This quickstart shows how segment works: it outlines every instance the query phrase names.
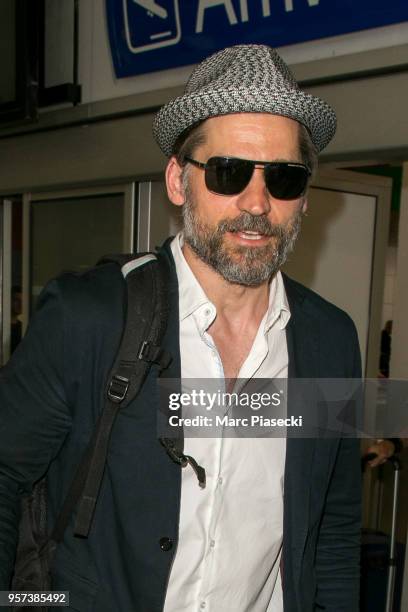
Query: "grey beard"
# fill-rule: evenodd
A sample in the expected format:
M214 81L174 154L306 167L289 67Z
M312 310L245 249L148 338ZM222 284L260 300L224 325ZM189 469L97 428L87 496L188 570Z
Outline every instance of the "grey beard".
M231 283L247 286L257 286L271 279L282 266L292 251L300 230L302 213L300 209L286 225L272 224L265 215L254 216L247 212L243 212L240 216L230 220L226 219L219 222L215 229L210 227L198 219L196 213L196 207L189 196L183 207L184 239L198 257ZM236 246L232 255L228 251L223 242L223 234L237 231L256 231L268 236L274 236L276 241L265 246L257 247Z

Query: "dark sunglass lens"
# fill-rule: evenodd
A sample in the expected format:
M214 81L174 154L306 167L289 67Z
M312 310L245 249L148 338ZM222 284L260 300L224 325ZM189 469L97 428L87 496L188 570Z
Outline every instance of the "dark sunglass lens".
M224 195L234 195L240 193L248 184L251 178L254 167L252 163L247 161L233 158L213 157L208 160L205 175L205 180L207 188L211 191Z
M284 163L281 164L277 163L265 167L265 178L268 189L272 196L278 199L287 200L295 199L301 196L304 192L306 188L308 179L308 172L305 167L286 164Z

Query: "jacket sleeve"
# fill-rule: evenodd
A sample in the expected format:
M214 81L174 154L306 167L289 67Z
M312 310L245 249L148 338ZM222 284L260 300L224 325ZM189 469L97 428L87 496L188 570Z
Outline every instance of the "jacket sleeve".
M361 482L360 441L356 434L355 438L345 437L340 440L333 470L330 481L317 543L316 564L317 587L316 610L322 609L328 612L358 612L359 608L361 523ZM361 380L361 360L356 331L353 325L351 358L348 363L348 376ZM355 406L357 423L360 409L358 400Z
M8 589L15 558L20 512L20 498L22 494L29 493L34 483L44 475L50 463L58 452L71 426L71 416L68 406L64 378L68 362L64 316L58 281L52 281L41 294L38 302L37 311L30 324L27 334L10 361L0 372L0 589Z

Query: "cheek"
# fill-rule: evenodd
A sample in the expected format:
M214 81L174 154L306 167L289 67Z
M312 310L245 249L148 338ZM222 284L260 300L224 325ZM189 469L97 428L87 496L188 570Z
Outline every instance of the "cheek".
M209 191L206 188L202 189L196 186L194 190L191 194L195 212L199 219L200 219L207 224L214 225L225 219L236 217L240 211L237 209L233 198L225 196L220 196Z
M291 223L298 215L302 208L302 204L303 204L301 200L297 200L295 201L275 201L271 206L271 210L269 214L269 220L273 223L283 225L287 225Z

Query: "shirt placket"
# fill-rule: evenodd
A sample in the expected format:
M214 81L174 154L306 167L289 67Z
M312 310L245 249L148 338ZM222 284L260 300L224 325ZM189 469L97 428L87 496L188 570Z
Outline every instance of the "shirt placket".
M210 595L217 573L217 544L220 544L221 533L218 528L223 499L223 491L228 474L222 473L223 458L229 439L222 436L216 439L210 459L216 467L213 472L214 476L210 496L207 528L206 533L206 546L203 564L203 569L198 591L197 612L217 612L212 609ZM264 328L264 324L261 324L259 332L263 337L257 337L252 348L256 348L255 355L251 349L251 357L244 362L239 373L240 378L248 379L254 376L268 354L267 332ZM199 320L202 326L200 333L201 338L211 352L216 377L220 379L220 387L225 393L225 381L223 365L217 348L210 334L206 331L214 314L210 308L206 307L203 311L204 319ZM239 381L235 390L239 392Z
M216 467L210 494L208 520L206 534L206 548L203 565L202 577L199 590L197 611L202 612L211 610L211 602L208 595L211 591L213 571L216 564L216 548L217 544L216 539L217 524L222 503L222 486L223 480L222 473L222 458L224 446L224 438L220 437L214 441L213 452L211 459ZM221 391L225 391L224 372L222 362L219 353L211 336L205 330L201 335L202 339L210 350L211 352L217 376L220 380ZM206 308L204 315L210 318L212 311Z

